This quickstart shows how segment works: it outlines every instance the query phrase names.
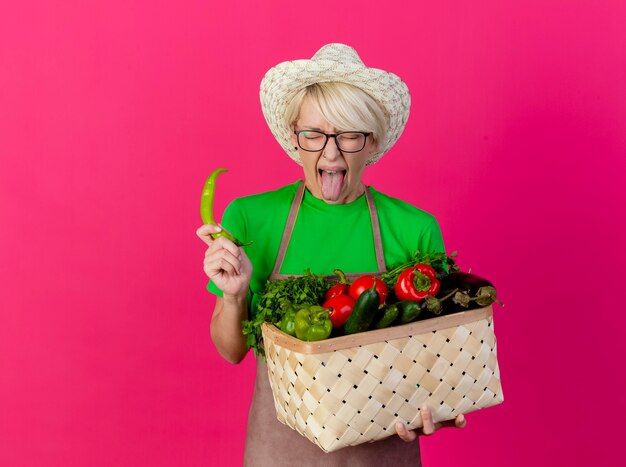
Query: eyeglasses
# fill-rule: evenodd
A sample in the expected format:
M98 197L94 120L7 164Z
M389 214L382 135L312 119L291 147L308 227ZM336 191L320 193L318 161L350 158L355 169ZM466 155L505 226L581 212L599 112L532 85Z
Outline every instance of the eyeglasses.
M317 152L323 150L328 142L329 138L335 138L336 145L341 152L348 153L355 153L361 151L365 146L367 138L371 133L365 132L343 132L335 134L328 134L320 131L308 130L297 130L293 132L296 136L298 145L302 150L309 152Z

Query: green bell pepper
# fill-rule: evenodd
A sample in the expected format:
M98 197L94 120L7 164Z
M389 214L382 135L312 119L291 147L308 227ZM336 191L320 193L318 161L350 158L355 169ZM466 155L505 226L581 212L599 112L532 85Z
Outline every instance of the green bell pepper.
M329 337L332 331L332 323L330 319L330 310L317 305L305 306L296 312L295 317L295 329L296 337L305 341L316 341L325 339Z
M296 310L290 302L286 301L281 304L281 308L284 312L284 313L278 325L281 330L282 331L291 336L296 336L295 326L295 322Z

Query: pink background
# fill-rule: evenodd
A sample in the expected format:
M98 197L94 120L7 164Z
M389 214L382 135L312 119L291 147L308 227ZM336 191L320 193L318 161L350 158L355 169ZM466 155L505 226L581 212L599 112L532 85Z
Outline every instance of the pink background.
M505 404L470 415L467 430L446 430L422 441L424 463L437 466L617 465L624 415L623 329L624 227L626 168L626 8L623 0L603 1L366 2L256 2L48 1L24 0L0 5L0 466L192 466L241 464L245 425L254 374L252 357L233 367L219 358L209 338L209 323L213 299L204 289L203 246L197 238L199 195L207 173L221 165L231 170L220 178L216 209L219 214L232 198L275 188L298 178L301 170L278 148L263 120L258 99L259 82L267 68L283 60L309 57L324 43L336 41L354 45L368 65L392 70L408 82L414 103L406 132L391 153L366 173L366 181L438 216L449 251L459 250L459 264L494 281L506 306L495 314Z

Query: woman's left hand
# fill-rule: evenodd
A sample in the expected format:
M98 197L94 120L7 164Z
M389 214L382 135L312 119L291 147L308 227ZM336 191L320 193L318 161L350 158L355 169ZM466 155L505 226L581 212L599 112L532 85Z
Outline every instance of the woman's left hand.
M423 427L417 430L408 430L406 426L401 422L396 422L396 432L401 439L407 442L413 441L420 435L428 436L442 428L449 427L464 428L466 425L466 420L463 414L458 415L456 419L452 420L434 423L431 410L427 407L423 407L421 410L422 421Z

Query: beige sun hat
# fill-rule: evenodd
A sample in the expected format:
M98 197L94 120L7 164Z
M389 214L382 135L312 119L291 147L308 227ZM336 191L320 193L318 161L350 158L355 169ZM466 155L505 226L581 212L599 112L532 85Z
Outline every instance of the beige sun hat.
M395 144L402 133L408 119L410 107L410 96L407 86L398 76L389 72L365 66L355 50L344 44L333 43L324 46L309 60L294 60L281 63L270 69L261 82L260 95L262 110L271 132L291 158L302 166L299 154L290 141L292 131L285 119L285 112L288 104L298 91L314 83L329 82L341 82L355 86L367 93L381 104L389 118L385 139L379 143L379 150L368 159L367 166L375 163Z

